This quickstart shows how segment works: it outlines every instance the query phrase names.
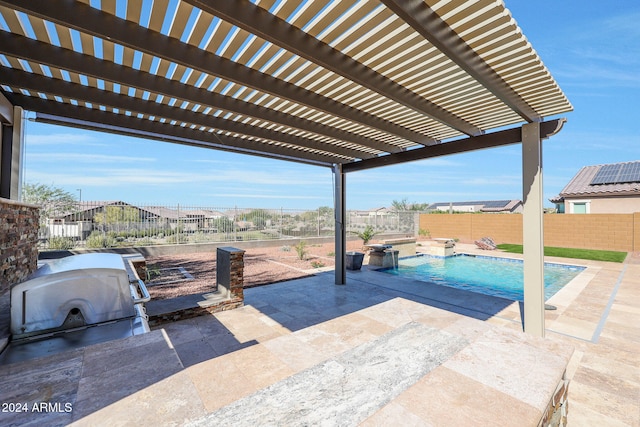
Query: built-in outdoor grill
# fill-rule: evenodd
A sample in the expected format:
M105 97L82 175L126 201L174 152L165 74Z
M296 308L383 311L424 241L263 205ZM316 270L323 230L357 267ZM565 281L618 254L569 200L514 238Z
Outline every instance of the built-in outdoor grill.
M11 287L11 343L0 359L4 363L27 359L63 350L144 333L150 331L144 305L150 298L143 282L135 277L130 278L122 256L115 254L93 253L72 256L52 261L43 265L25 281Z

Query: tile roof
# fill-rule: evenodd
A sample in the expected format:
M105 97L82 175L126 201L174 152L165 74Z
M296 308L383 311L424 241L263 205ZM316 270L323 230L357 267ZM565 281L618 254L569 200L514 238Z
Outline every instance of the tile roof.
M640 195L640 182L634 182L592 185L591 182L601 168L608 165L603 164L601 165L585 166L578 172L559 194L559 196L549 200L554 201L559 201L563 198L568 197L584 196L593 195L597 196L610 195ZM628 164L633 162L624 162Z

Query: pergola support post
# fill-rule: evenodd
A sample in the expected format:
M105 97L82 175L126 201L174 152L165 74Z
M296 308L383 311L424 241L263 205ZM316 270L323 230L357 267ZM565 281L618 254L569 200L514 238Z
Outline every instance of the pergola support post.
M23 142L24 136L23 121L24 113L22 108L10 106L2 110L12 116L9 121L2 113L1 125L0 152L0 197L5 199L16 200L20 200L23 151L24 144Z
M540 135L540 126L538 122L522 125L523 199L524 203L523 216L523 246L524 268L524 332L544 338L545 329L544 268L543 215L543 186L542 163L542 145Z
M346 190L345 186L346 182L346 175L343 171L341 164L335 164L333 168L334 180L334 204L335 226L335 285L346 285L346 231L345 227L346 207Z

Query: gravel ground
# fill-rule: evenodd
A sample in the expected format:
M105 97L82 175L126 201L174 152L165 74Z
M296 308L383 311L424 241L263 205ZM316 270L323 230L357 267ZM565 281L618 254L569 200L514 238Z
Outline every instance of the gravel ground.
M244 281L245 288L299 278L311 275L319 268L334 266L334 246L332 242L319 245L310 245L306 247L307 254L303 260L299 259L295 248L279 246L249 249L245 252ZM151 280L147 280L147 286L153 299L166 299L184 295L205 293L211 291L216 282L216 252L210 253L186 254L147 258L147 267L152 276ZM347 242L347 251L361 250L363 244L359 241Z

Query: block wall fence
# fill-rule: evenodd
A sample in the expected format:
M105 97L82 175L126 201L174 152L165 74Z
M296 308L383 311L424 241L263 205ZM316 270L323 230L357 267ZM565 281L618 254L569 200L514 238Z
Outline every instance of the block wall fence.
M640 213L631 214L544 214L544 246L622 251L640 251ZM522 214L420 214L419 230L427 230L432 238L443 237L456 238L463 242L472 242L486 236L490 236L498 243L522 244L523 236Z

